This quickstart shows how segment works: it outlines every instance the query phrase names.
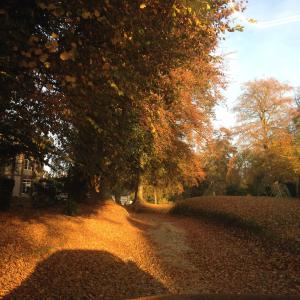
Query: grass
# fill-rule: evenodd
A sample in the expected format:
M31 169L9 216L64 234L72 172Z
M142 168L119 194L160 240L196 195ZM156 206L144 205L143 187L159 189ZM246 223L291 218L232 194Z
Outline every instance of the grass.
M300 252L300 201L297 199L281 199L266 197L249 197L227 196L220 196L218 197L200 197L192 198L177 202L170 210L171 214L192 216L197 218L233 229L237 229L263 238L269 242L275 243L294 252Z

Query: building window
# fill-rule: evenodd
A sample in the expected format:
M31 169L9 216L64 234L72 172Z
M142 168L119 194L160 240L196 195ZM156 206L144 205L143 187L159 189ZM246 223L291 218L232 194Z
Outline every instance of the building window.
M25 159L24 162L24 170L31 170L31 163L29 159Z
M31 180L27 179L24 179L22 182L22 193L24 194L28 194L30 192L31 186Z

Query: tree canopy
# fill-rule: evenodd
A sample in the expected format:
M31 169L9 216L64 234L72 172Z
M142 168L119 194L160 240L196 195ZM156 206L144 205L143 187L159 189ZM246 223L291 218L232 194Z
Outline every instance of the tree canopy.
M193 178L202 177L201 163L195 163L193 167L184 162L195 159L195 145L203 140L207 134L213 106L220 98L219 89L225 84L220 66L221 60L213 53L223 32L236 29L229 23L229 17L233 12L232 4L242 10L242 3L225 0L215 1L130 1L126 0L78 1L29 0L24 2L13 0L4 3L1 13L5 25L1 38L4 42L2 49L1 83L4 89L1 114L5 122L1 122L1 152L13 157L19 152L26 152L44 159L50 155L63 161L63 165L79 168L81 173L92 181L97 175L104 189L112 190L119 185L131 187L141 181L139 177L153 178L153 174L172 174L181 182L193 182ZM158 176L155 184L167 180Z

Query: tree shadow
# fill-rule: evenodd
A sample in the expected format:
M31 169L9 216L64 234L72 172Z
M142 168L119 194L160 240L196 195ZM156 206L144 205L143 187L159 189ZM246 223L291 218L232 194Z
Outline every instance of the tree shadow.
M133 216L131 215L127 217L127 219L131 225L132 225L142 231L147 231L155 228L156 227L155 225L150 223L145 220L144 220L138 216Z
M0 211L0 218L1 214L8 217L14 217L18 218L23 221L29 222L34 221L40 221L43 217L50 216L56 216L79 217L87 217L96 216L108 205L112 203L112 201L89 200L85 202L76 202L76 212L72 216L65 214L65 210L66 204L64 203L59 203L47 207L33 208L31 204L27 204L23 206L18 206L12 205L8 211L4 212ZM26 202L31 200L25 199Z
M105 251L83 250L63 250L53 254L37 265L34 272L18 287L2 299L121 299L155 295L160 294L165 294L169 291L163 285L148 273L138 268L136 264L132 262L125 262L113 255Z

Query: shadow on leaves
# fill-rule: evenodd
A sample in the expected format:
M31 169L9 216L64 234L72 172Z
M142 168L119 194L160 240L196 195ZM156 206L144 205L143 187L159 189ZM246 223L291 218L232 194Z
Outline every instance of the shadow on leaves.
M133 262L124 262L117 257L105 251L81 250L65 250L54 253L45 260L38 264L35 270L20 286L3 298L6 299L120 299L162 294L168 292L166 288L152 276L138 268Z

